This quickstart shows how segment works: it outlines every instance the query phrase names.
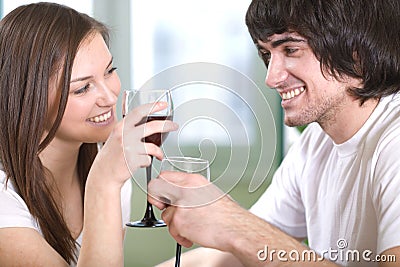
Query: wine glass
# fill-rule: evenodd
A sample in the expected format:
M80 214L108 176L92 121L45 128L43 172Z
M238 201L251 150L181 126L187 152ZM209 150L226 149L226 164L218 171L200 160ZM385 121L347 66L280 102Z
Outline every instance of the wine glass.
M169 103L166 109L150 114L142 119L137 125L143 124L155 120L172 120L173 116L173 105L170 91L165 89L161 90L130 90L124 91L123 97L122 112L124 116L131 110L141 105L150 103L163 102ZM130 222L125 225L133 227L162 227L166 226L163 220L156 219L152 206L147 200L147 204L144 216L140 221ZM156 133L144 138L144 142L150 142L160 147L168 133ZM151 163L146 169L146 176L147 184L150 183L153 158L151 155Z
M185 157L167 157L162 160L160 168L160 175L162 178L162 171L174 171L190 173L196 173L201 175L205 177L210 182L210 174L209 161L204 159L199 158ZM175 263L175 267L179 267L180 263L181 250L181 246L178 242L176 248Z

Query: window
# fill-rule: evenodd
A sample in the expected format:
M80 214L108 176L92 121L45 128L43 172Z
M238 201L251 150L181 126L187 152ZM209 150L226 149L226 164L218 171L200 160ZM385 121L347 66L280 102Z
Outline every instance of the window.
M51 1L48 1L49 2L51 2L66 5L71 7L81 12L85 13L89 15L92 15L93 11L93 1L91 0L84 0L86 1L78 0L55 0ZM37 2L47 2L47 1L38 1L18 0L3 0L2 8L2 17L14 9L19 6Z
M159 73L174 67L179 68L182 64L197 63L202 62L206 69L202 70L199 63L199 71L209 72L220 71L222 79L216 78L220 84L211 78L209 82L195 81L196 73L188 73L193 78L191 82L187 77L177 77L175 70L169 70L174 81L163 80L152 85L156 87L177 86L175 100L183 99L184 103L201 99L205 99L203 108L196 109L206 111L208 118L220 118L221 112L215 104L219 102L226 108L224 113L223 120L208 120L204 118L192 124L187 124L187 131L183 132L181 142L188 143L203 138L205 134L219 145L231 145L229 137L238 141L234 144L247 146L256 142L256 123L252 108L262 96L254 83L252 88L246 79L254 70L257 54L244 22L245 13L248 5L247 1L216 0L192 1L172 0L168 1L131 1L131 36L132 52L131 64L132 68L131 85L135 88L139 88ZM231 126L238 130L245 130L246 134L241 135L240 131L226 131ZM192 114L194 108L181 113ZM234 86L230 84L234 79L238 82ZM226 71L221 70L226 66Z
M131 62L130 85L134 88L171 88L175 107L174 121L181 125L179 132L170 134L163 147L167 155L175 155L179 153L191 156L203 156L222 169L214 172L214 177L226 177L220 182L233 187L231 176L240 178L243 170L255 170L258 180L251 183L250 190L257 188L268 172L276 152L280 150L278 143L279 121L279 102L274 100L278 97L264 86L265 68L258 56L245 24L245 15L250 1L214 0L193 1L171 0L167 1L156 0L142 1L130 1L131 40ZM259 86L252 81L260 81ZM267 93L273 96L267 98Z

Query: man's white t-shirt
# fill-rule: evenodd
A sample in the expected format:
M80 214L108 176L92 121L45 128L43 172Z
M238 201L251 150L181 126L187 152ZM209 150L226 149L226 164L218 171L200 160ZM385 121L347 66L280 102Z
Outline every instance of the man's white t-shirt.
M345 266L377 266L377 255L386 250L400 245L400 94L383 98L362 128L349 140L341 144L335 144L316 122L309 125L300 138L291 148L275 174L271 184L265 193L252 207L251 211L292 236L302 238L307 236L311 248L325 257Z
M40 228L36 220L31 215L25 202L16 191L11 181L8 182L6 188L5 183L6 176L4 172L0 170L0 228L17 227L23 227L32 228L38 231L42 235ZM122 217L123 227L130 219L132 184L130 178L124 185L121 190L121 199ZM76 240L78 255L82 241L82 232ZM71 266L75 266L73 263Z

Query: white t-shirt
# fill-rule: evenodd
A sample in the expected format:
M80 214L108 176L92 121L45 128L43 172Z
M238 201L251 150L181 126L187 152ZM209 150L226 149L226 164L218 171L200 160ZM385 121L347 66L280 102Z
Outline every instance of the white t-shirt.
M251 211L292 236L301 238L307 236L311 248L325 257L345 266L378 266L376 256L386 250L400 245L400 94L383 98L362 128L349 140L342 144L336 144L322 130L318 124L314 123L309 125L300 138L291 148L275 174L271 184L265 193L252 207Z
M30 213L26 204L16 191L10 180L7 184L7 189L5 186L5 173L0 170L0 228L15 227L23 227L32 228L38 231L42 235L40 228L37 222ZM124 185L121 190L121 199L122 217L123 227L130 220L131 200L132 186L130 178ZM82 232L76 240L78 255L82 241ZM75 266L73 263L71 266Z

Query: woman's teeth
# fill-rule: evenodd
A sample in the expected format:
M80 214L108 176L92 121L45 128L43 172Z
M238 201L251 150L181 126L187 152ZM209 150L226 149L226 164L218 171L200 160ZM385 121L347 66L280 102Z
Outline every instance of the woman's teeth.
M89 117L89 121L97 123L99 122L103 122L107 120L112 117L112 113L110 110L109 112L102 115L90 118Z
M282 93L282 99L284 100L288 100L294 98L294 97L299 95L303 92L305 91L304 87L299 87L301 88L297 88L291 91L284 93Z

